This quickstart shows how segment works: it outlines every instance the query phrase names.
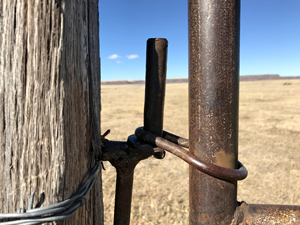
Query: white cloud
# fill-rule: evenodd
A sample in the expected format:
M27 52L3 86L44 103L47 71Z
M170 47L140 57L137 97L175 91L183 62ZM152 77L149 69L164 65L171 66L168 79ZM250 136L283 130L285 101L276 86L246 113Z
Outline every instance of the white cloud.
M122 57L116 54L112 54L114 55L111 55L107 58L110 59L115 59L120 58Z
M115 62L119 64L121 63L122 63L122 62L118 60L118 61Z
M129 59L135 59L139 57L140 56L136 55L132 54L134 55L127 55L126 57Z

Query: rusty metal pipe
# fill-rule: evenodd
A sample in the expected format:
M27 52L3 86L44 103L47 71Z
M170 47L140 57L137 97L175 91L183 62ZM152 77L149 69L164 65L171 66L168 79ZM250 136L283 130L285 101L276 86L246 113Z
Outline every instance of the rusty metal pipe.
M235 170L238 166L238 105L239 83L239 44L240 22L240 0L188 0L189 39L189 149L191 153L204 161ZM189 187L190 193L189 201L190 211L190 225L203 224L221 225L231 223L237 203L236 197L237 193L237 182L234 181L230 182L221 180L201 172L190 165L189 173L190 183Z
M165 95L166 75L167 52L168 42L166 39L160 38L150 38L147 42L147 48L146 71L145 98L144 113L144 128L158 136L162 136L163 124L164 100Z
M300 206L286 205L274 205L252 204L247 204L244 202L237 208L232 225L249 225L262 224L266 225L281 224L300 224Z

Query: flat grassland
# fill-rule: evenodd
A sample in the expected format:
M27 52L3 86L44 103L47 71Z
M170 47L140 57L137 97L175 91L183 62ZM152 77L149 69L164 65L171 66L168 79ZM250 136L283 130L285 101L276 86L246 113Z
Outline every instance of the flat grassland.
M245 201L249 203L272 204L300 204L300 80L271 80L267 81L241 82L240 87L239 120L239 159L248 169L249 175L245 180L238 182L238 201ZM131 215L131 224L188 224L188 166L185 162L168 153L163 160L150 158L139 163L136 168L133 192ZM112 132L106 137L110 140L126 141L129 135L133 134L136 128L143 125L144 91L144 85L108 85L102 87L102 102L101 125L102 133L108 129ZM168 131L183 137L188 137L188 83L167 84L166 91L164 122L164 130ZM106 171L103 171L103 185L105 225L113 224L115 181L115 170L109 163L105 162Z

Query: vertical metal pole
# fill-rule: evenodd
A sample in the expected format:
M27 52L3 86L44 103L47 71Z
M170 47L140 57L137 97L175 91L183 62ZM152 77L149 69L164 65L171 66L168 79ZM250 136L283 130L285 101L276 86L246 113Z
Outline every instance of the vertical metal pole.
M114 221L114 225L129 225L130 223L131 205L132 195L132 191L134 174L134 170L135 164L134 166L127 168L117 168L117 176L116 187L115 202Z
M147 40L147 51L146 74L145 102L144 111L144 129L160 136L162 135L163 123L164 97L165 95L166 73L167 51L168 43L166 39L159 38L155 39L152 38ZM134 173L134 169L137 163L144 158L134 154L132 158L114 161L111 161L117 171L116 193L115 198L115 204L114 225L130 225L130 220L131 208L132 192ZM159 152L153 156L159 158L163 158L163 153ZM122 149L122 143L114 144L117 148Z
M228 168L237 168L238 152L238 105L239 83L239 44L240 22L240 0L188 0L189 18L189 131L190 149L191 153L206 161ZM190 167L190 224L210 224L215 225L230 224L233 218L235 209L237 205L236 197L237 193L237 183L225 181L212 177Z
M152 38L147 41L146 82L145 93L144 118L144 129L151 132L156 135L162 136L163 124L164 99L165 95L166 75L167 52L168 42L166 39L160 38Z

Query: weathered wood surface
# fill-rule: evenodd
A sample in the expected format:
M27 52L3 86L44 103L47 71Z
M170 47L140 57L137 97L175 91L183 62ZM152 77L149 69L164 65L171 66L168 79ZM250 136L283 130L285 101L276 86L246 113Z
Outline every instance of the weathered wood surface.
M45 199L44 206L61 201L75 192L83 176L88 170L90 163L90 150L100 152L100 71L98 5L97 0L28 0L24 1L10 0L1 0L0 5L0 171L0 213L14 212L19 208L28 208L30 194L36 190L35 205L38 201L38 196L44 191ZM101 178L101 173L87 199L88 212L83 206L74 216L58 224L103 224Z

